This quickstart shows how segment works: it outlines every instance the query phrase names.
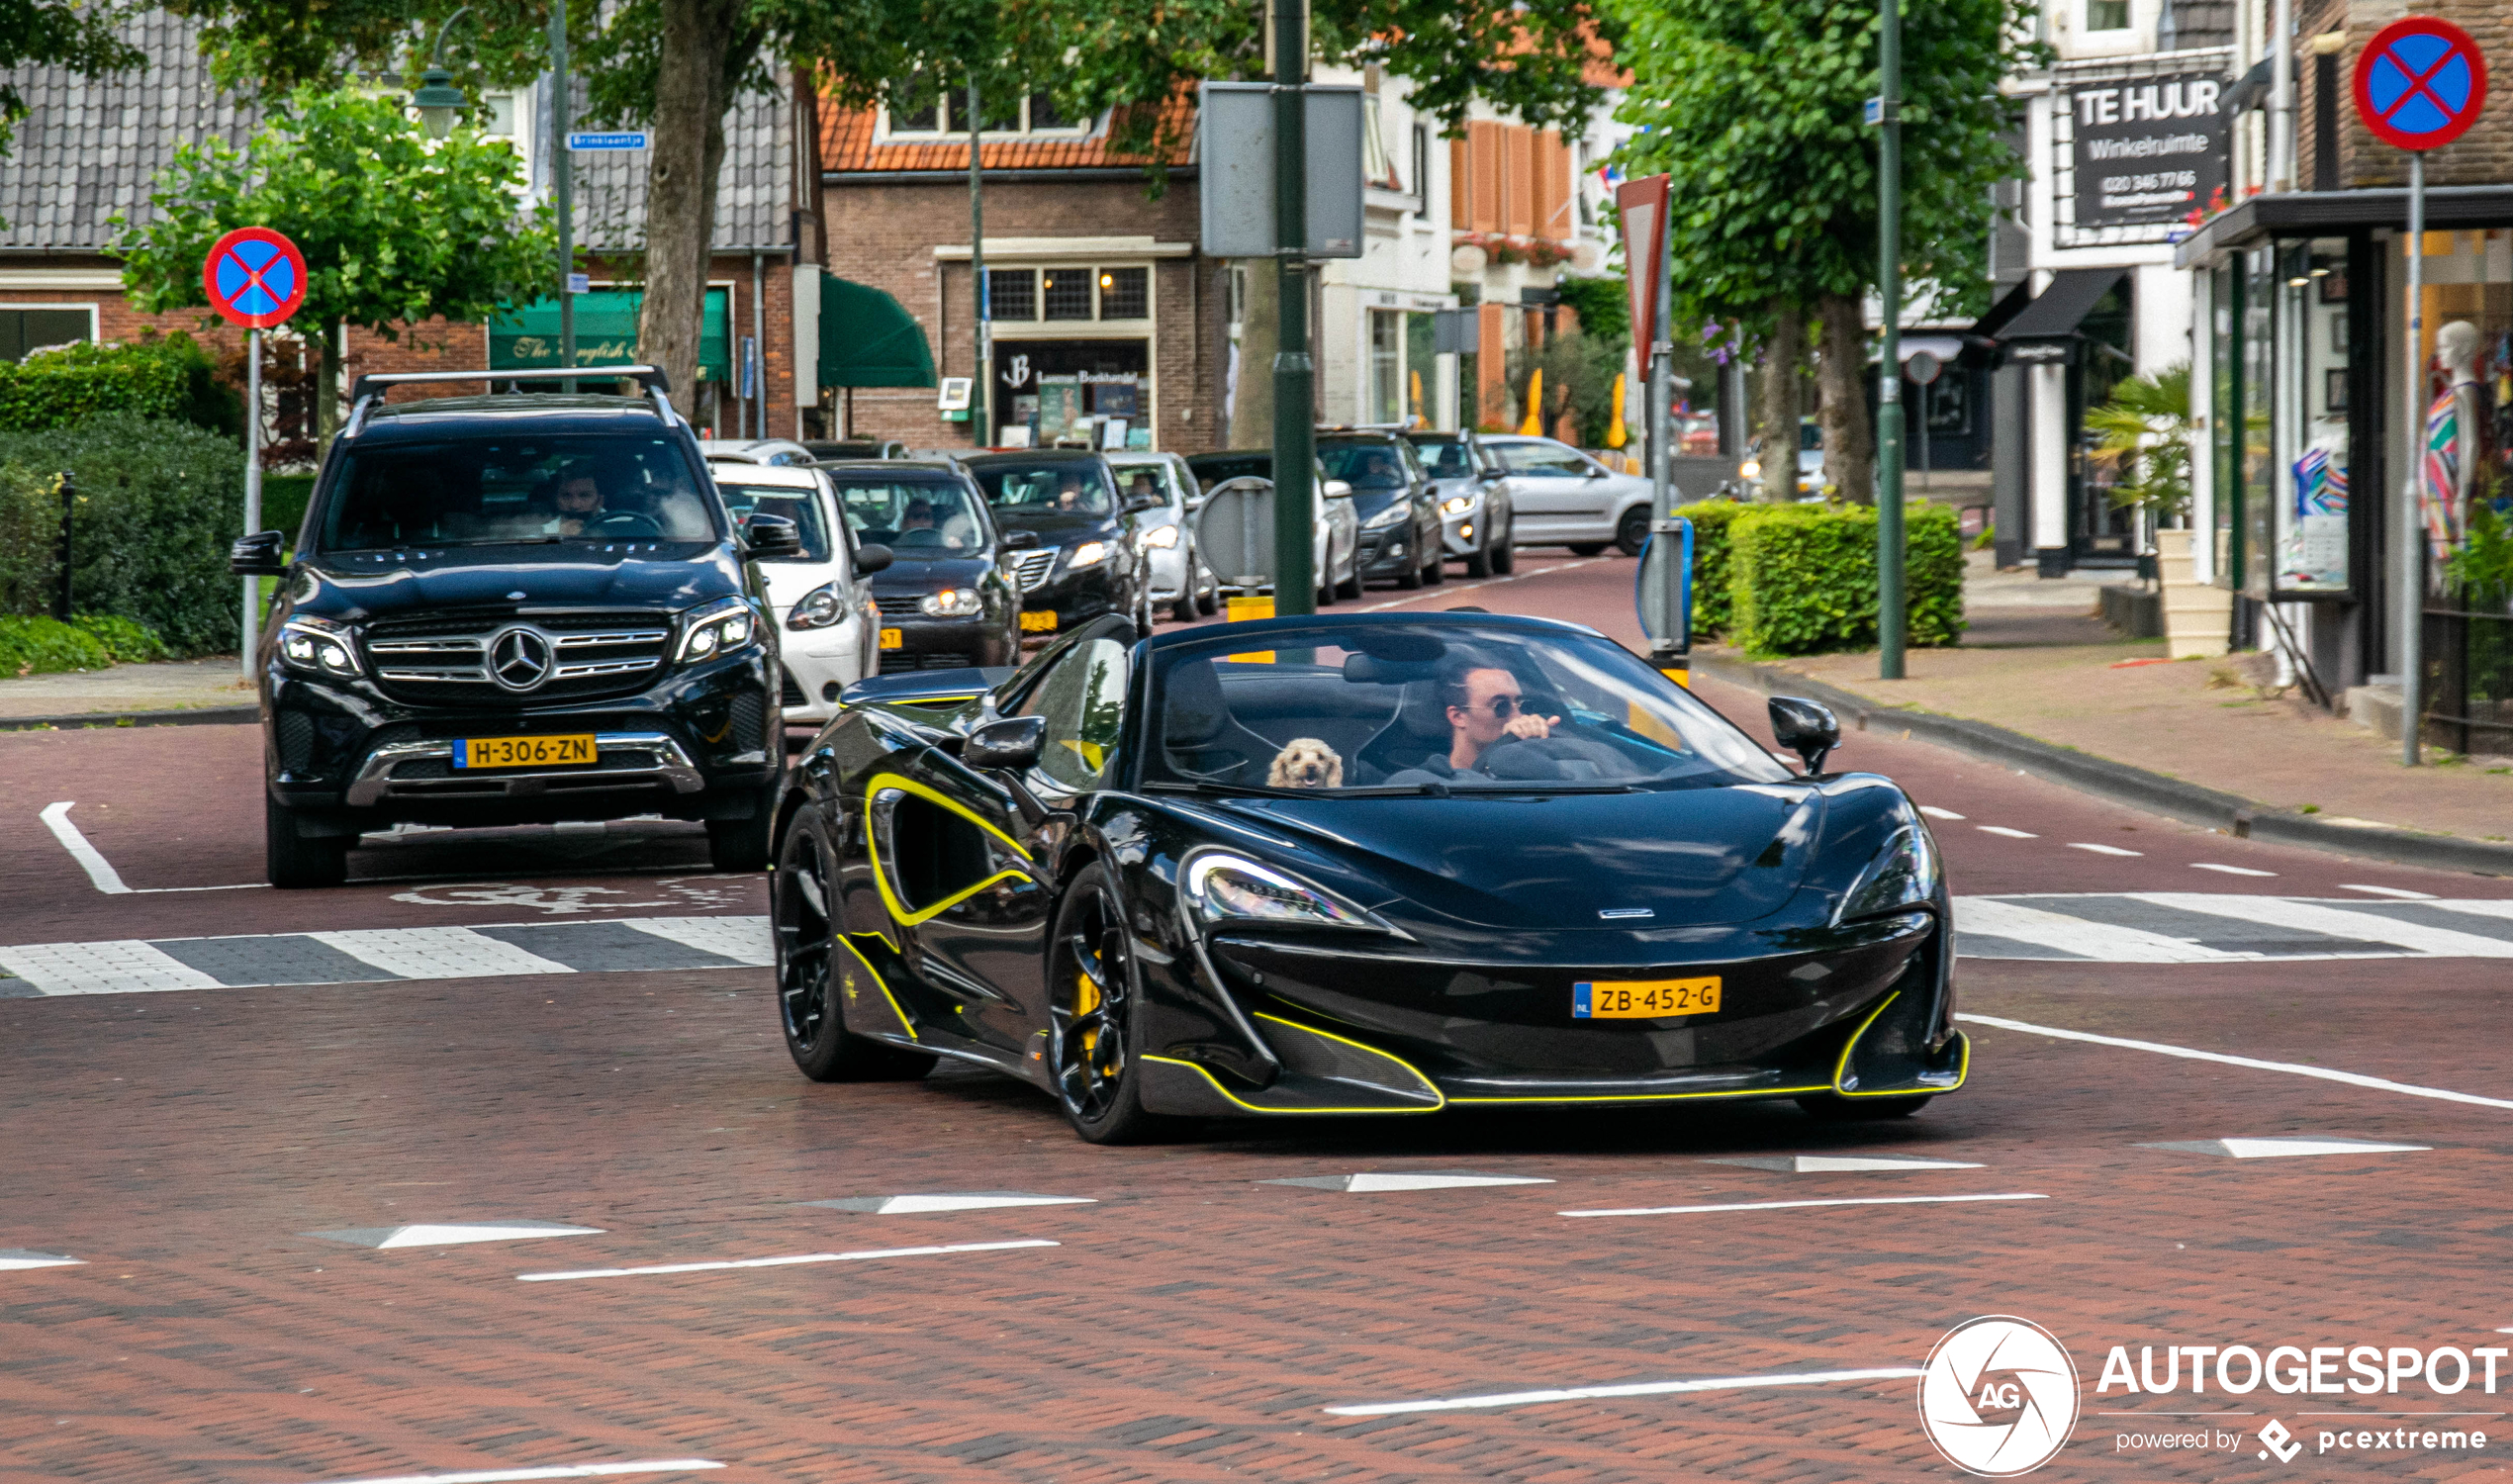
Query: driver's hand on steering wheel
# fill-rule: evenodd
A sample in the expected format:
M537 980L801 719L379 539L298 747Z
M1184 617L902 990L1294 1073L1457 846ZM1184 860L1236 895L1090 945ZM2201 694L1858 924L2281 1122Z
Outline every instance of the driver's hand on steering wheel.
M1540 740L1549 737L1551 727L1562 724L1559 716L1544 717L1521 710L1505 724L1503 730L1505 737L1527 740Z

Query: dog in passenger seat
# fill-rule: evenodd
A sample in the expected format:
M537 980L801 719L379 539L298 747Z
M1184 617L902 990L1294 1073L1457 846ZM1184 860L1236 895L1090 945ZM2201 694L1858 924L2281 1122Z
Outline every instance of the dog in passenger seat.
M1292 739L1274 759L1268 772L1267 787L1279 788L1331 788L1343 787L1345 774L1344 761L1325 741L1305 737Z

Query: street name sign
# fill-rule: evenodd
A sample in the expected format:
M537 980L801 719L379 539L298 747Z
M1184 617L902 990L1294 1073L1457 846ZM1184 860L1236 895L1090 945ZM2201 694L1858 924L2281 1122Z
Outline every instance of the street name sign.
M614 131L610 132L573 132L568 135L568 148L573 152L641 150L650 147L650 137L647 131Z

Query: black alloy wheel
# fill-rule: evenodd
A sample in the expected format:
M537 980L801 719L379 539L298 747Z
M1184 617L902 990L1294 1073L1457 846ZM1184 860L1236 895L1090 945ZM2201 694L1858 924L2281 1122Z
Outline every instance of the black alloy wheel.
M1445 555L1441 527L1435 526L1429 545L1429 560L1421 575L1426 585L1438 586L1445 582Z
M772 917L781 1020L789 1053L805 1075L816 1081L911 1080L923 1076L936 1061L931 1055L902 1051L846 1031L838 987L845 979L862 979L865 971L843 972L839 962L846 951L837 946L833 857L819 822L807 814L797 819L785 842L773 887ZM880 991L864 983L861 990Z
M1495 533L1489 521L1489 507L1487 506L1483 527L1479 533L1481 538L1476 547L1464 557L1464 574L1473 579L1491 578L1495 570Z
M1638 557L1650 534L1651 513L1647 508L1636 508L1625 513L1618 524L1615 546L1626 556Z
M1426 573L1422 568L1410 566L1395 577L1395 585L1399 590L1410 591L1418 590L1425 585Z
M1164 1121L1145 1111L1140 1102L1140 1079L1134 1043L1136 994L1129 933L1114 881L1103 865L1086 867L1067 894L1049 951L1050 1009L1049 1054L1054 1090L1070 1124L1084 1141L1102 1145L1140 1142L1159 1133Z

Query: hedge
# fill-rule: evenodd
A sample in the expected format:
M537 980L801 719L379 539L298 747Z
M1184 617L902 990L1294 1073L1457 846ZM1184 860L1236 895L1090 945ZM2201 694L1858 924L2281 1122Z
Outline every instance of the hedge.
M240 398L217 382L215 365L207 352L188 335L180 333L120 344L79 343L38 352L15 364L0 363L0 431L35 431L74 427L102 415L120 413L179 420L240 438L242 429Z
M112 413L70 429L0 433L0 611L24 615L49 613L56 582L55 540L59 516L56 474L67 469L74 479L72 610L131 619L151 629L177 654L233 652L236 640L238 588L227 565L229 545L241 533L242 451L237 442L183 422Z
M1728 585L1732 605L1731 642L1753 654L1773 656L1869 647L1877 643L1877 513L1871 507L1784 505L1741 507L1729 522ZM1954 644L1963 629L1963 558L1956 516L1950 508L1914 505L1908 508L1907 643L1922 647Z

